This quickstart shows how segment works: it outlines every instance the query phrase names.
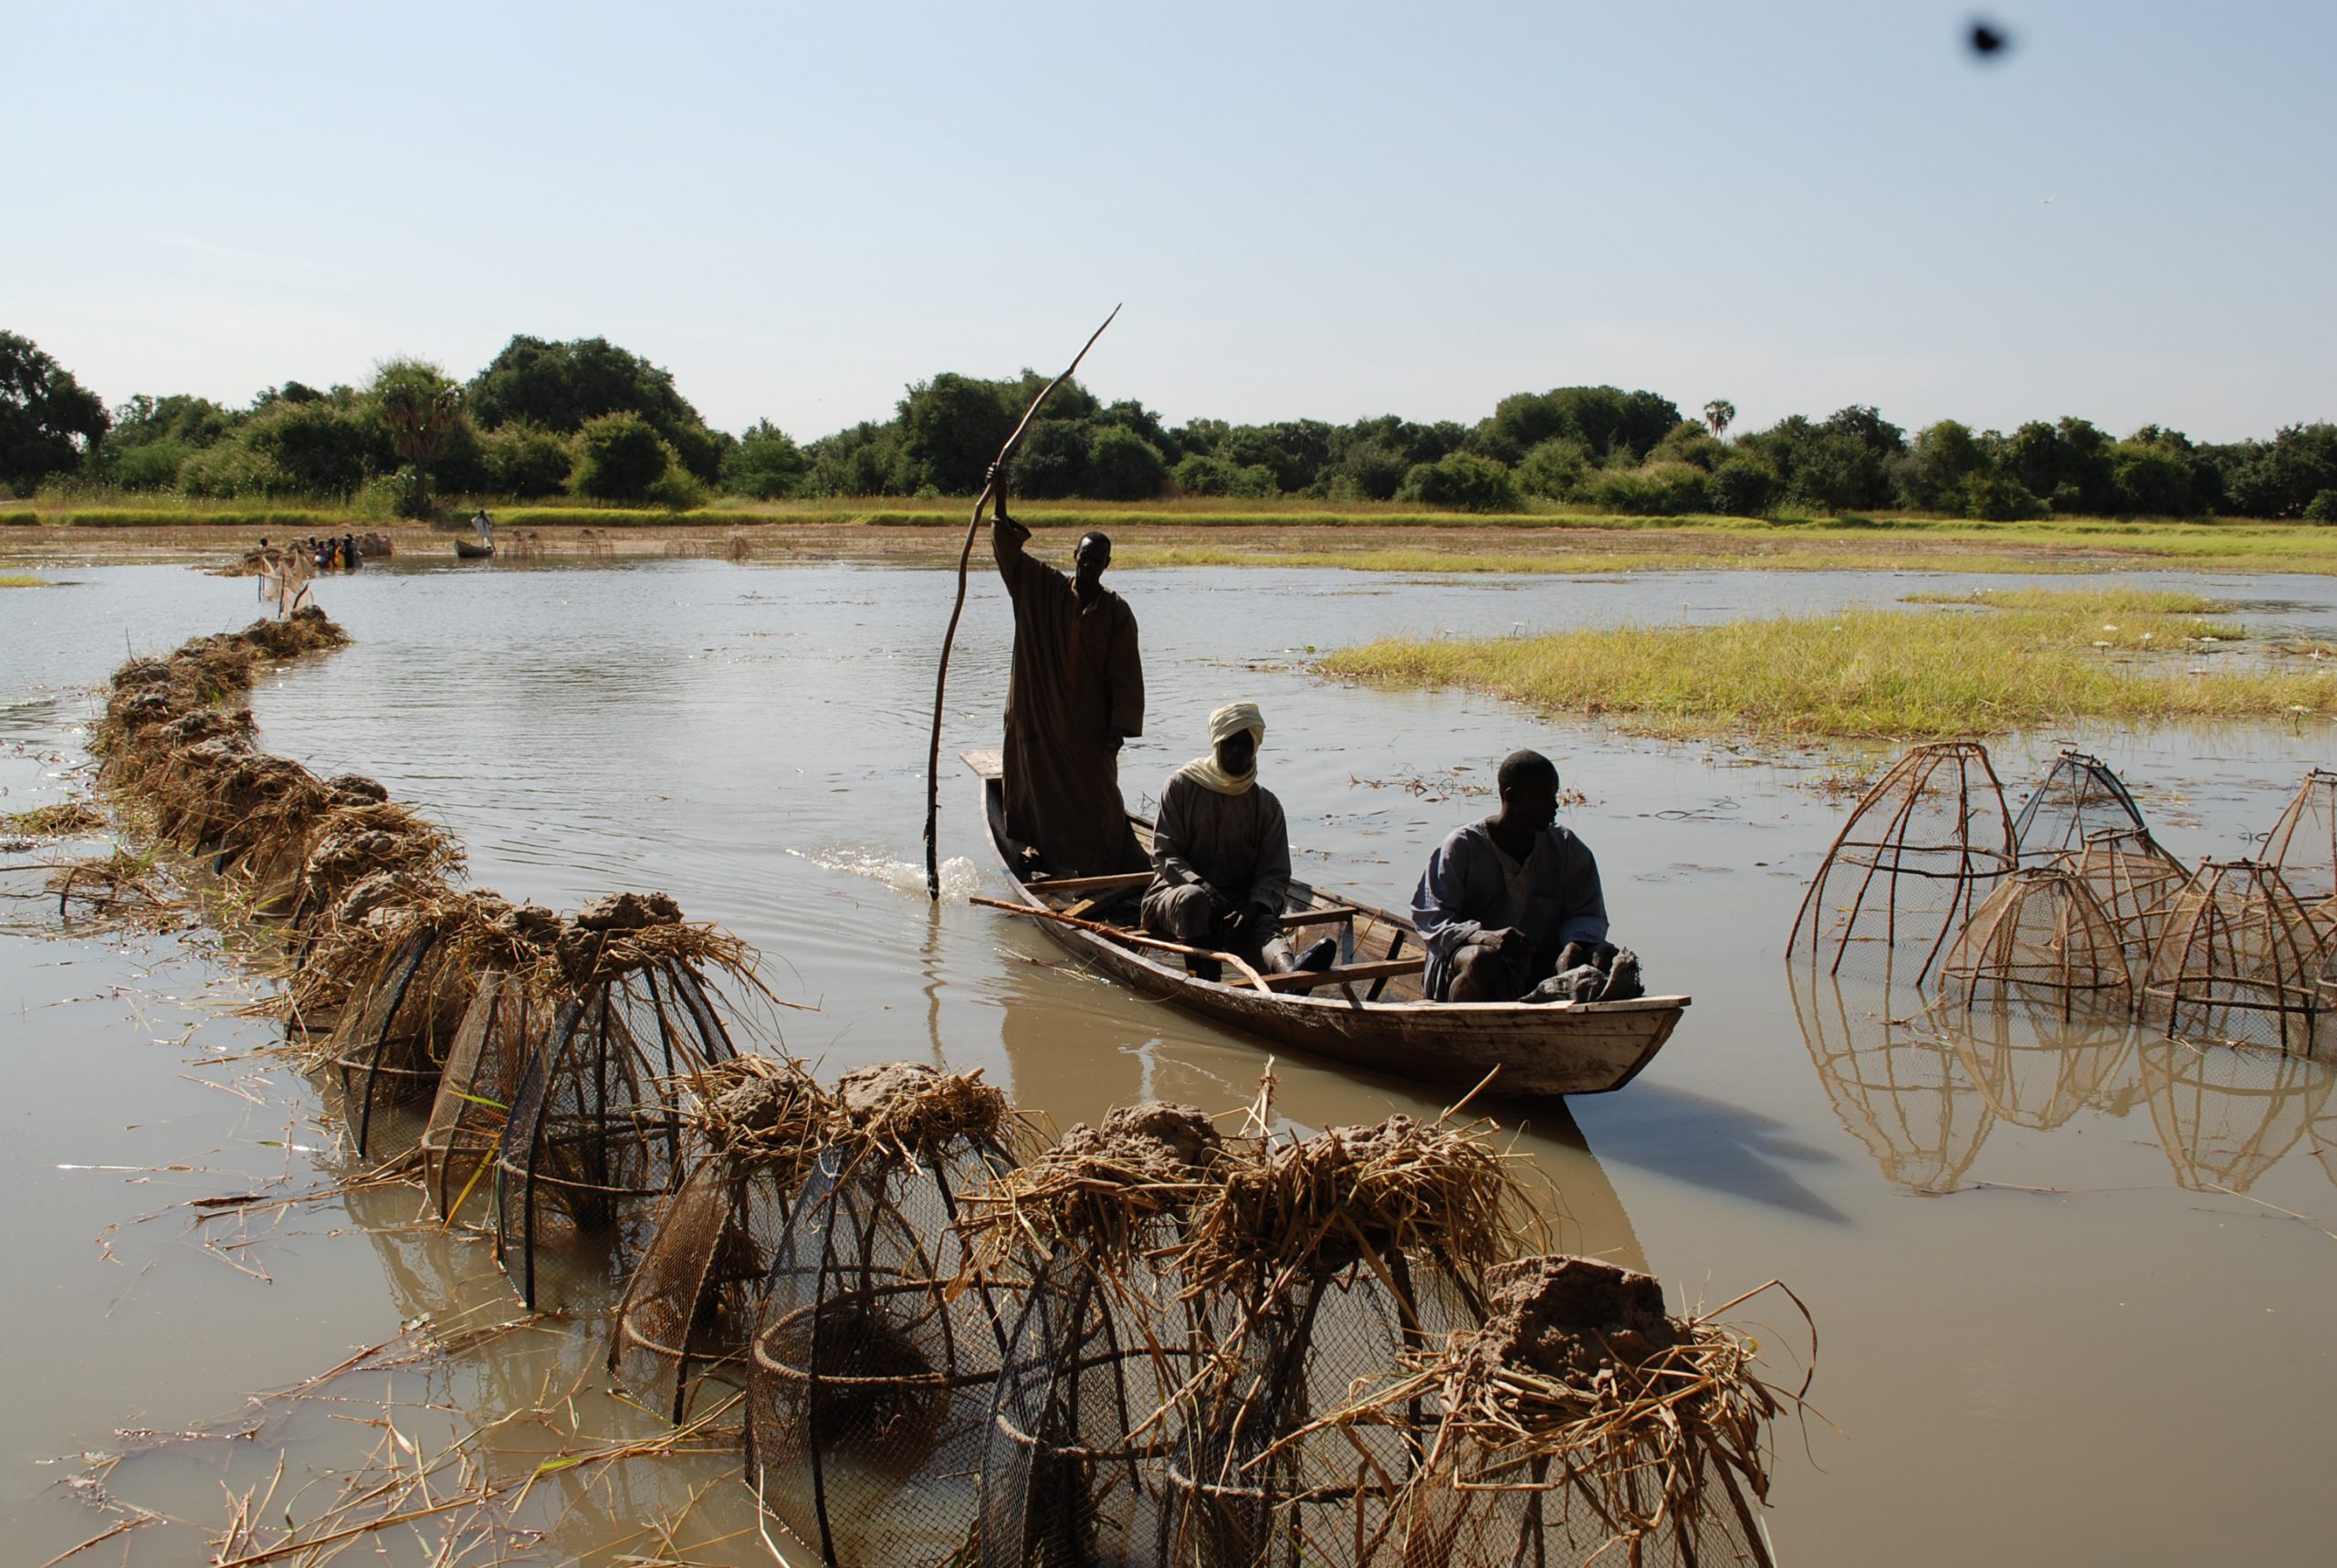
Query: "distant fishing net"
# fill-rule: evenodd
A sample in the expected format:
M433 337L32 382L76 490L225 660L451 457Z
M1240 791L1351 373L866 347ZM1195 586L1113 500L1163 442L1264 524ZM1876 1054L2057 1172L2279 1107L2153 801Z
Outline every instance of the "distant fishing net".
M707 970L751 988L743 944L712 928L684 924L673 901L663 894L624 894L597 901L582 911L554 942L562 994L519 1076L498 1156L498 1258L518 1272L523 1297L532 1307L537 1300L540 1253L547 1237L564 1234L596 1239L612 1246L619 1269L639 1254L655 1203L676 1188L685 1171L689 1133L683 1113L686 1076L736 1054Z
M969 1198L962 1228L988 1275L1030 1280L1000 1371L980 1470L980 1562L993 1565L1111 1565L1162 1563L1179 1490L1170 1481L1182 1428L1176 1400L1203 1363L1199 1322L1167 1261L1194 1208L1206 1200L1224 1147L1209 1117L1193 1106L1152 1103L1113 1111L1099 1127L1078 1126L1037 1160L1010 1171Z
M2122 1016L2132 1009L2132 987L2122 934L2078 873L2055 866L2024 866L2000 880L1949 945L1941 968L1941 990L1968 1009L2007 1003L2040 1005L2055 1009L2065 1019L2107 1012Z
M2254 860L2204 863L2169 904L2144 986L2144 1004L2171 1035L2194 1041L2266 1046L2311 1055L2325 1031L2332 998L2323 970L2330 934L2314 921L2275 868Z
M1338 1552L1339 1560L1441 1568L1604 1563L1651 1565L1775 1564L1758 1511L1768 1489L1764 1450L1782 1398L1755 1374L1751 1342L1704 1319L1668 1318L1656 1281L1591 1259L1542 1256L1504 1264L1491 1271L1488 1322L1428 1354L1408 1356L1410 1371L1326 1417L1332 1429L1358 1438L1385 1427L1415 1432L1420 1409L1435 1410L1428 1458L1373 1531Z
M365 946L377 955L370 970L355 982L322 1051L337 1078L360 1155L372 1159L404 1151L424 1130L406 1110L432 1100L486 977L532 976L553 962L554 942L563 929L557 916L540 905L513 905L489 891L444 889L425 901L418 898L392 906L370 930L380 937Z
M1177 1257L1207 1360L1185 1400L1184 1425L1168 1478L1173 1494L1162 1546L1170 1560L1201 1568L1232 1565L1363 1564L1389 1529L1403 1490L1421 1469L1441 1408L1430 1391L1402 1404L1403 1418L1332 1431L1317 1419L1395 1375L1403 1356L1423 1354L1452 1333L1482 1322L1485 1271L1525 1240L1530 1211L1510 1164L1475 1134L1395 1116L1374 1127L1336 1129L1299 1141L1273 1141L1223 1165L1220 1184L1196 1212Z
M2144 819L2117 774L2095 756L2065 748L2024 805L2014 825L2014 840L2020 862L2028 863L2077 855L2094 832L2146 830Z
M764 1506L798 1539L833 1563L940 1564L961 1550L975 1521L989 1412L1018 1301L1011 1282L974 1273L957 1224L964 1197L1010 1167L1019 1138L1004 1094L976 1078L904 1062L854 1070L836 1083L839 1125L805 1181L774 1249L749 1353L748 1475Z
M678 1424L709 1376L743 1384L746 1351L797 1192L834 1128L834 1104L799 1062L743 1054L688 1074L686 1118L700 1156L660 1214L646 1249L629 1279L613 1326L608 1365L622 1385Z
M1970 741L1916 746L1891 768L1860 802L1829 849L1799 909L1788 945L1790 957L1814 959L1828 972L1923 982L1949 940L1992 886L2017 863L2011 819L1985 747Z

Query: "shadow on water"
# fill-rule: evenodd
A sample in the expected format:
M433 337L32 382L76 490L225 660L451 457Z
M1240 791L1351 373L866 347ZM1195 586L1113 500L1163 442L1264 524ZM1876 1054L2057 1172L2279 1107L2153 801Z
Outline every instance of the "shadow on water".
M1836 1224L1850 1224L1849 1216L1809 1187L1788 1166L1831 1164L1837 1156L1801 1139L1788 1124L1761 1113L1669 1084L1643 1080L1633 1082L1627 1096L1606 1096L1578 1108L1596 1134L1598 1157L1674 1178L1739 1199Z

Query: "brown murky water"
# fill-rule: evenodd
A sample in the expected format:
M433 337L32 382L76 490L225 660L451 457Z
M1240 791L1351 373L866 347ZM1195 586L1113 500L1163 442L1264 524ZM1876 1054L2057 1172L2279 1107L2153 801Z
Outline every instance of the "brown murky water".
M1287 806L1304 875L1400 904L1430 843L1472 812L1491 761L1522 743L1548 749L1588 800L1568 819L1599 854L1619 937L1639 948L1652 985L1697 997L1673 1043L1628 1091L1570 1107L1494 1107L1553 1186L1560 1244L1653 1270L1680 1302L1715 1301L1781 1275L1811 1304L1824 1336L1814 1401L1832 1422L1781 1428L1772 1534L1792 1563L2319 1560L2332 1522L2319 1445L2337 1322L2337 1075L2324 1063L2187 1049L2113 1030L2040 1051L2027 1038L1943 1037L1908 1024L1918 998L1790 979L1781 955L1796 902L1843 811L1818 754L1777 760L1541 724L1497 702L1328 687L1305 673L1305 653L1380 633L1724 616L1889 599L1954 577L1713 574L1616 580L1414 580L1322 572L1173 570L1125 576L1146 640L1153 712L1124 765L1131 799L1199 747L1201 716L1237 695L1264 706L1267 779ZM1069 969L1045 937L962 902L987 881L969 780L947 780L942 827L955 897L933 911L917 882L932 656L951 580L938 572L681 563L613 569L373 572L321 591L357 645L267 681L254 696L266 744L320 769L370 772L464 839L477 883L562 906L613 888L660 888L757 946L774 989L819 1010L786 1016L786 1044L823 1071L902 1056L977 1067L1063 1125L1147 1094L1231 1109L1254 1092L1259 1050ZM483 1241L424 1224L412 1189L384 1186L286 1208L188 1209L185 1199L327 1188L355 1175L303 1080L266 1054L270 1030L221 1010L256 987L194 933L141 940L0 939L0 1052L15 1084L5 1152L11 1348L0 1410L10 1561L36 1563L131 1518L105 1500L163 1513L73 1561L183 1563L287 1455L271 1508L314 1515L376 1439L383 1400L422 1454L492 1421L499 1460L654 1429L599 1390L601 1281L585 1266L561 1276L564 1315L448 1357L349 1374L299 1397L251 1403L426 1319L440 1337L519 1315ZM119 568L0 602L0 810L38 803L71 784L91 686L124 656L249 619L251 586L165 568ZM2083 741L2121 769L2161 837L2184 858L2245 853L2308 765L2331 759L2327 730L2032 737L1995 748L2015 798L2062 740ZM554 1562L655 1557L659 1519L707 1562L768 1562L730 1457L706 1453L549 1472L493 1550ZM948 749L993 743L1008 631L999 594L980 583L952 682ZM1308 1127L1439 1108L1409 1085L1284 1059L1279 1109ZM2337 588L2321 580L2184 580L2269 624L2337 635ZM1798 1324L1776 1308L1754 1313L1780 1375L1798 1370ZM413 1533L392 1559L429 1560Z

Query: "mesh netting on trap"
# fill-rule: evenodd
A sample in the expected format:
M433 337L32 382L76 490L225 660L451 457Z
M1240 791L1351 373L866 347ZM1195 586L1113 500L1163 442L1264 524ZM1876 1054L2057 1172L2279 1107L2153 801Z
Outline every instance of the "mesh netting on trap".
M2170 903L2144 985L2144 1005L2172 1036L2205 1042L2258 1045L2311 1054L2328 1020L2331 995L2322 971L2329 934L2311 918L2276 869L2258 861L2206 862Z
M1489 1321L1410 1364L1410 1375L1338 1410L1328 1419L1338 1431L1360 1436L1386 1424L1412 1427L1411 1405L1427 1402L1438 1408L1430 1461L1411 1477L1379 1531L1343 1556L1420 1568L1543 1568L1590 1563L1699 1568L1725 1563L1774 1564L1760 1511L1768 1489L1763 1452L1781 1400L1753 1372L1750 1343L1705 1321L1668 1318L1656 1281L1594 1260L1543 1256L1501 1265L1489 1275Z
M1315 1419L1398 1373L1403 1360L1483 1320L1483 1273L1497 1258L1514 1252L1526 1231L1526 1206L1509 1166L1476 1135L1395 1117L1375 1127L1335 1129L1302 1141L1276 1141L1223 1165L1221 1183L1196 1213L1176 1259L1198 1321L1203 1365L1182 1401L1183 1427L1166 1478L1171 1494L1158 1560L1199 1568L1286 1568L1323 1563L1361 1568L1389 1528L1404 1487L1421 1467L1441 1409L1429 1394L1402 1405L1402 1418L1333 1432Z
M2311 771L2268 835L2262 859L2278 869L2292 893L2325 921L2337 917L2337 773L2316 768Z
M2189 872L2144 829L2104 830L2088 834L2074 868L2118 931L2132 976L2144 976L2175 895L2189 880Z
M425 1129L410 1112L434 1099L486 976L527 973L550 964L560 925L550 911L531 905L514 906L490 892L442 890L428 899L395 911L379 956L341 1009L323 1054L336 1074L359 1154L371 1159L404 1151Z
M833 1104L807 1072L794 1061L749 1055L713 1064L690 1080L688 1120L702 1155L662 1210L640 1261L631 1273L612 1329L608 1366L622 1385L679 1424L709 1376L741 1384L746 1349L797 1191L832 1130Z
M424 1186L442 1221L456 1218L475 1193L491 1197L492 1187L486 1180L494 1168L508 1116L534 1042L550 1013L547 1006L532 995L526 977L491 971L483 977L449 1048L421 1143Z
M1970 741L1917 746L1893 765L1861 800L1829 849L1798 911L1788 946L1788 957L1814 956L1830 973L1897 977L1920 985L1947 942L1989 888L2017 864L2011 819L1985 747Z
M2057 866L2027 866L2002 878L1951 942L1942 965L1942 993L1958 998L1967 1010L1990 1003L2015 1001L2050 1003L2066 1018L2108 1011L2122 1015L2132 1009L2132 987L2121 934L2080 875Z
M518 1083L497 1157L498 1256L508 1266L517 1252L522 1297L536 1304L540 1243L559 1232L604 1238L613 1242L620 1269L640 1250L655 1202L676 1189L686 1168L690 1134L684 1113L687 1075L738 1055L704 969L715 967L736 983L752 985L736 939L682 921L666 896L626 894L598 901L579 914L555 943L565 997L532 1046Z
M2013 826L2017 856L2025 863L2076 855L2095 832L2146 830L2143 817L2116 773L2098 758L2072 749L2063 749L2044 779L2030 794Z
M1223 1145L1207 1116L1192 1106L1152 1103L1113 1111L1099 1127L1076 1126L1053 1149L969 1197L963 1230L987 1272L1029 1279L991 1403L980 1476L980 1563L998 1568L1118 1568L1165 1562L1170 1506L1179 1493L1168 1483L1180 1430L1172 1404L1200 1365L1199 1324L1163 1260L1184 1236L1186 1218L1203 1197Z
M963 1550L977 1516L979 1466L992 1395L1020 1294L1011 1281L973 1270L958 1225L962 1197L1010 1166L1015 1136L1004 1094L978 1079L906 1062L854 1070L836 1083L839 1125L799 1192L773 1250L748 1361L748 1478L763 1504L790 1531L830 1563L938 1564Z

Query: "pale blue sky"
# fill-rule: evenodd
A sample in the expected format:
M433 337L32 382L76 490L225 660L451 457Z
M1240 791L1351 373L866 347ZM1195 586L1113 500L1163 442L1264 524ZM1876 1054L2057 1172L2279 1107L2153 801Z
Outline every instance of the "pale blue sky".
M2218 440L2337 415L2337 183L2331 172L2337 5L2008 3L1986 9L2017 40L2001 64L1978 65L1961 42L1974 7L1916 1L1831 5L945 6L38 4L4 0L0 57L11 62L0 163L0 326L29 334L106 398L189 390L238 403L276 381L358 382L386 354L421 353L467 377L513 333L607 336L667 367L712 423L733 430L761 415L806 438L889 412L904 383L948 368L983 375L1058 366L1115 301L1127 306L1084 377L1103 396L1138 396L1168 416L1476 419L1508 392L1598 381L1737 404L1744 427L1867 401L1910 427L1951 414L1986 426L2075 413L2121 432L2154 419Z

